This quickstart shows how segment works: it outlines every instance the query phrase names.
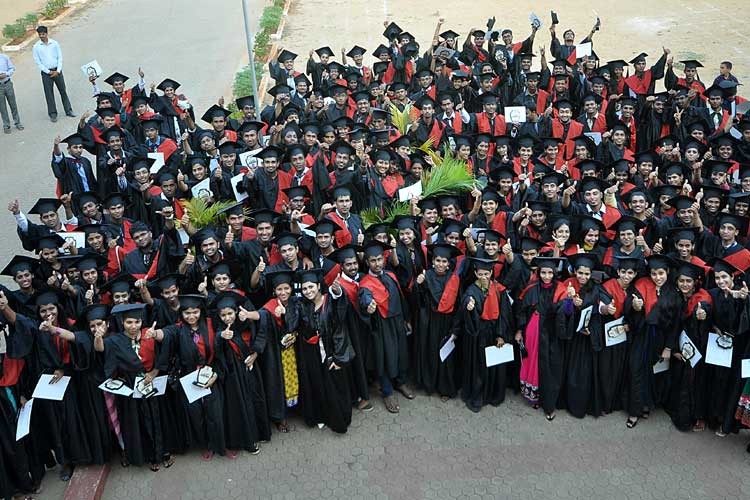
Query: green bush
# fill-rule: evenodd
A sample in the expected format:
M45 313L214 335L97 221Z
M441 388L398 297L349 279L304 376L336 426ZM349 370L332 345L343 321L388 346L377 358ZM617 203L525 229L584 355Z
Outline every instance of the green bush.
M270 33L275 33L281 21L283 14L283 8L276 6L270 6L265 8L260 19L260 25L263 31L267 31Z
M236 73L233 84L233 93L235 97L253 95L252 81L250 67L248 64ZM255 66L257 83L259 84L262 77L262 73L264 68L264 64L256 59Z
M22 24L26 29L30 29L35 27L41 15L34 13L27 13L24 17L17 20L17 24Z
M264 59L268 54L270 50L270 36L266 31L262 31L256 34L254 42L254 50L256 59Z
M274 0L273 3L274 6L278 7L283 9L285 2L285 0Z
M22 24L17 22L12 24L6 24L3 28L2 33L3 37L10 40L14 40L23 36L27 32L26 27Z
M52 19L56 17L68 4L68 0L48 0L46 4L41 13L44 17L48 19Z

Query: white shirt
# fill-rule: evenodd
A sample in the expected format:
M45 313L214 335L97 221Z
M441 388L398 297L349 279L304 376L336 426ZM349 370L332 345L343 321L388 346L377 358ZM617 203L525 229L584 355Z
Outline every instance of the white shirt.
M42 73L49 73L50 68L56 68L56 71L62 72L63 59L60 45L54 39L48 39L48 43L46 45L40 40L35 43L33 47L33 54L34 60Z

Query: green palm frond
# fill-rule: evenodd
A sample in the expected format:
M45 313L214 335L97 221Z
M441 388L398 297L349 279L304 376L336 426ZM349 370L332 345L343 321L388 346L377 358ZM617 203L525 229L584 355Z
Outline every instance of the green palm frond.
M427 137L429 138L421 145L416 149L424 153L430 157L436 166L442 162L442 158L440 156L433 147L434 145L434 141L431 137Z
M398 215L409 215L409 202L403 202L395 201L390 204L386 205L381 209L380 207L371 207L361 211L360 214L363 224L366 229L375 224L382 224L380 223L390 224Z
M394 103L389 103L389 111L392 125L398 129L402 136L408 134L409 127L412 121L411 114L412 104L407 104L401 112Z
M217 202L209 205L205 199L200 197L195 197L189 200L181 200L180 202L188 216L192 227L199 230L211 225L217 225L222 222L225 217L222 213L221 216L218 212L235 204L233 201L227 201Z
M443 159L438 163L428 172L424 172L422 178L423 191L422 195L424 198L450 194L456 194L463 191L470 191L478 184L475 178L469 173L466 162L455 158L451 156Z
M371 207L366 209L365 209L360 212L360 217L362 221L365 228L366 229L375 224L382 223L382 217L378 207Z

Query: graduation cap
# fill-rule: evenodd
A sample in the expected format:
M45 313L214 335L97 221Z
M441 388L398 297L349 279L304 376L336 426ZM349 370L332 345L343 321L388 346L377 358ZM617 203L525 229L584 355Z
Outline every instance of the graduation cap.
M450 260L456 257L461 254L460 250L454 246L444 243L438 243L431 245L427 246L427 248L431 253L433 258L439 257L444 258Z
M742 217L737 215L726 213L721 213L718 217L716 221L716 228L718 229L723 225L727 224L731 225L742 234L747 234L748 223L749 221L747 217ZM718 234L718 230L716 233Z
M60 142L68 144L68 146L81 145L83 144L84 140L83 136L81 134L75 133L68 136L62 140Z
M75 194L73 198L77 206L82 208L86 203L92 202L97 205L101 205L101 200L98 195L98 194L92 191L85 191L80 193Z
M265 279L270 283L272 290L279 286L283 284L293 285L295 276L295 272L288 270L281 270L279 271L268 272L264 274Z
M130 202L128 194L117 192L107 194L103 201L103 206L108 209L119 205L127 206Z
M332 58L335 54L329 46L325 46L315 50L315 53L320 57L328 56Z
M113 307L111 311L112 315L120 315L123 320L127 318L138 319L143 320L145 311L146 305L141 303L135 303L133 304L119 304Z
M653 254L653 255L646 257L647 266L649 270L662 269L669 270L675 266L675 261L671 258L665 255L657 254Z
M593 189L597 189L603 193L606 189L610 187L610 184L600 179L593 177L585 177L579 181L579 192L584 193Z
M391 22L386 28L383 33L383 36L389 40L391 40L398 37L403 30L395 23Z
M503 179L508 179L512 180L516 178L516 174L512 167L508 165L502 165L495 168L491 168L489 174L489 178L495 182L498 182Z
M682 240L687 240L692 242L696 241L699 235L699 228L695 227L674 227L669 229L666 233L668 238L669 239L675 242Z
M717 147L726 146L730 146L736 148L739 142L738 140L728 133L722 133L715 136L710 140L710 144Z
M671 145L673 146L677 143L677 139L674 135L670 133L661 137L657 140L655 144L659 147L663 147L667 145Z
M495 265L500 264L498 260L475 257L468 257L469 262L470 262L475 270L479 270L492 271Z
M636 64L639 62L645 62L646 57L648 57L648 53L642 52L629 61L631 65L632 64Z
M642 221L634 217L630 216L623 216L608 228L619 234L620 232L627 231L632 231L636 234L638 234L640 230L646 227L646 224Z
M277 84L267 91L271 96L276 97L280 94L291 94L292 88L285 84Z
M346 259L357 258L357 253L363 251L363 248L360 246L352 244L348 244L338 249L331 253L328 257L331 260L340 264L343 264Z
M346 56L353 58L356 56L360 56L365 54L367 51L366 49L357 45L356 45L346 53Z
M209 305L210 309L217 311L220 311L227 308L237 310L241 306L247 302L247 298L244 296L234 291L223 291L216 295Z
M532 265L540 269L551 269L556 272L561 270L566 260L565 258L555 257L535 257L532 261Z
M221 155L235 154L243 148L239 143L232 141L227 141L222 143L217 147Z
M337 154L344 154L353 155L355 152L354 148L348 143L342 140L338 140L329 146L329 149Z
M624 159L617 160L609 164L607 167L617 173L629 173L630 165L629 161L623 158Z
M180 305L180 310L193 309L197 308L200 309L204 308L205 304L205 296L198 294L186 294L180 295L178 297Z
M200 247L204 241L209 239L213 239L218 242L220 241L218 236L215 230L209 226L198 231L192 235L191 240L196 247Z
M688 59L690 60L685 60L677 61L680 63L684 65L685 69L693 69L705 67L698 61L693 59Z
M397 215L391 224L391 227L397 230L411 229L416 232L422 217L417 216L405 215Z
M286 49L283 49L279 54L277 58L278 62L285 63L283 62L291 61L295 60L297 56L298 55Z
M541 241L535 238L525 236L521 238L521 250L524 251L534 250L539 251L545 244Z
M218 275L226 275L230 277L232 276L232 270L230 265L226 260L222 260L212 265L206 270L206 274L213 279Z
M705 90L702 94L704 97L708 98L716 96L724 97L725 90L717 84L713 84Z
M35 204L29 210L28 214L35 214L40 215L45 214L51 212L56 212L61 207L62 203L59 199L53 198L39 198Z
M33 274L39 264L39 260L28 256L16 255L11 260L0 273L2 275L9 276L13 278L20 272L28 271Z
M572 102L567 99L559 99L554 102L554 105L558 110L563 108L570 109L573 107Z
M222 118L227 119L231 113L230 111L216 104L214 104L204 113L201 119L207 123L211 123L214 118Z
M422 110L425 105L431 105L434 109L438 109L438 105L434 99L430 95L425 93L413 104L417 109Z
M118 114L116 110L110 107L107 107L103 108L97 108L95 111L97 115L101 118L110 117L114 117Z
M737 276L743 272L735 266L729 262L725 260L720 258L716 258L711 262L712 266L712 272L716 275L717 273L724 272L732 276Z
M686 179L690 177L690 168L682 162L670 162L664 170L664 178L677 174L678 175L682 175Z
M250 95L251 96L245 96L237 98L235 101L237 108L241 110L247 106L255 108L255 100L254 96Z
M119 127L120 126L115 125L102 132L101 136L104 141L108 142L113 137L118 137L123 140L126 136L125 132Z
M163 119L160 115L155 115L140 122L141 126L144 131L152 129L160 130Z
M624 60L620 59L616 60L608 61L606 64L609 69L612 70L616 68L623 68L629 64Z
M423 212L427 210L435 210L439 209L439 200L435 197L430 197L422 199L418 202L418 206Z
M100 287L100 291L104 292L109 291L112 293L119 293L130 292L131 288L136 280L132 275L126 272L122 272L112 277Z
M333 200L337 200L339 197L346 196L351 196L352 191L353 187L352 185L347 183L342 185L336 185L333 190Z
M63 303L66 298L63 294L59 289L45 289L35 294L32 298L33 302L37 307L51 304L55 305L59 305Z
M364 254L365 258L374 257L381 255L386 251L390 249L390 247L377 240L373 239L364 244L363 249Z
M378 58L382 55L391 53L390 49L386 45L380 44L373 52L373 56L377 58ZM383 62L383 64L389 64Z
M176 91L180 86L180 83L172 79L167 78L157 85L157 89L164 91L166 91L167 88L171 88Z
M498 242L498 243L502 240L506 239L506 236L499 232L491 229L483 229L479 231L479 234L483 235L485 242L489 241L490 242Z
M284 150L281 147L273 145L269 145L262 150L256 156L263 159L270 158L282 158L284 154Z
M370 239L375 239L376 236L380 234L387 234L389 229L389 224L382 222L384 223L374 223L368 226L365 231L367 235L368 235Z
M735 203L746 203L750 204L750 192L738 192L729 194L729 199Z
M298 246L300 237L302 237L298 234L289 232L282 232L274 237L273 242L276 243L279 248L286 245L291 245Z
M599 233L604 233L607 229L602 221L589 215L585 214L577 214L572 217L572 221L577 227L577 232L584 233L584 234L591 230L597 230L601 232Z
M593 93L588 93L582 98L582 102L585 103L585 102L592 101L598 104L602 102L603 101L603 97L601 95Z
M337 231L344 229L331 219L323 219L309 226L307 229L315 232L316 235L323 234L333 234Z
M595 176L597 173L602 171L604 167L603 163L597 160L591 159L587 159L579 162L576 166L581 174L592 171L593 171ZM585 176L586 178L591 176Z
M266 223L275 224L278 219L281 215L273 210L267 209L260 209L249 212L249 215L256 226L262 223Z
M614 259L615 263L615 268L625 270L636 270L640 269L642 264L643 260L639 258L629 257L618 257Z
M460 35L454 31L449 29L439 34L439 38L440 37L444 39L455 39L459 37Z
M372 67L372 70L375 75L379 75L383 73L388 69L389 63L387 62L380 61L375 63L374 63Z
M414 55L419 52L419 45L414 41L412 36L412 41L404 45L403 45L401 49L404 55L407 56Z
M682 195L676 195L669 199L667 202L668 205L673 207L678 210L684 210L690 208L694 202L692 198Z
M580 267L586 267L591 270L597 269L599 266L599 259L596 254L588 253L577 253L566 257L574 269L578 269Z
M309 86L308 87L312 85L312 83L307 76L303 73L301 73L301 74L294 77L294 80L295 84L304 83L305 83Z
M369 92L365 90L366 91L361 91L357 92L352 96L355 102L364 101L370 102L370 94Z
M457 219L445 219L439 227L437 232L447 235L452 233L456 233L459 235L459 239L464 240L463 232L468 226L459 220Z
M85 307L81 312L80 316L85 322L89 323L96 320L101 320L108 321L111 313L109 305L105 304L97 303L99 304L92 304Z
M659 161L659 156L652 150L651 149L647 150L641 151L634 154L635 163L639 164L642 163L653 163Z
M110 85L114 86L116 82L123 82L123 83L129 79L129 78L121 73L117 72L114 72L114 73L107 77L104 81Z
M295 281L300 284L308 283L310 282L314 283L319 284L321 283L325 274L323 269L317 268L312 269L298 271L295 275Z

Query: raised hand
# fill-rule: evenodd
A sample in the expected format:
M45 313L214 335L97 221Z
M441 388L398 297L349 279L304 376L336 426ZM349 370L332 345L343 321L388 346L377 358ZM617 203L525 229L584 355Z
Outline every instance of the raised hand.
M466 310L469 311L473 311L475 307L475 301L474 297L470 297L468 302L466 306Z
M643 309L644 303L643 299L634 294L632 294L632 303L633 307L636 311L640 311Z

